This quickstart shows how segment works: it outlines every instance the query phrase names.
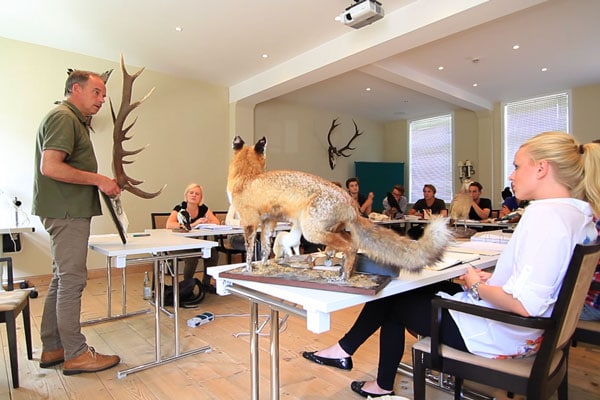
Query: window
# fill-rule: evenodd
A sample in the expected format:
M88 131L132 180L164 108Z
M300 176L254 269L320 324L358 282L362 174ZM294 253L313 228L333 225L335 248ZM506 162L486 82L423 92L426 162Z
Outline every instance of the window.
M413 203L423 197L422 189L424 184L433 184L437 190L436 197L448 202L453 198L452 177L453 170L452 165L452 114L414 121L409 123L409 202Z
M514 155L518 149L525 141L539 133L547 131L560 131L569 132L569 94L565 92L551 95L518 101L505 104L503 112L504 126L504 179L508 184L508 178L513 170L513 165Z

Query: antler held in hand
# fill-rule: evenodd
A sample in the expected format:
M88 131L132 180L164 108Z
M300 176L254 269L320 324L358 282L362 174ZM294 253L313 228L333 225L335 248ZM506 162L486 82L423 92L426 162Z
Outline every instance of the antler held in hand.
M121 103L118 114L116 116L113 106L112 101L109 99L114 126L113 135L113 171L118 184L121 189L126 190L133 194L142 198L149 199L158 196L166 186L166 185L157 192L146 192L134 186L144 182L129 177L124 170L123 164L130 164L134 162L123 158L140 153L146 146L136 150L131 151L123 149L123 142L132 138L126 135L138 119L137 118L124 129L125 121L130 113L147 99L153 93L154 88L141 100L131 103L132 90L134 81L144 71L144 67L132 75L127 72L122 54L121 53L120 63L123 74L123 89Z

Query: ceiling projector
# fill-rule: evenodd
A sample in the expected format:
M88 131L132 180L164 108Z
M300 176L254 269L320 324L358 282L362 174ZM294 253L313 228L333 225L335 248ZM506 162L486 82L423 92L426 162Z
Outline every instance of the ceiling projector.
M347 8L337 17L335 19L353 28L358 29L370 24L384 17L384 11L381 3L374 0L355 0L355 3Z

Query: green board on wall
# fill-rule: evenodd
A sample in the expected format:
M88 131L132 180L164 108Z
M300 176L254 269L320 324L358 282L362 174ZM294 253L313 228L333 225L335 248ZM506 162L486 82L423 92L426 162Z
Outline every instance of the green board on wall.
M359 180L359 187L362 194L367 195L370 191L375 194L372 210L380 213L383 209L382 202L387 193L391 191L392 187L397 184L404 185L404 163L392 162L355 162L355 172L356 176Z

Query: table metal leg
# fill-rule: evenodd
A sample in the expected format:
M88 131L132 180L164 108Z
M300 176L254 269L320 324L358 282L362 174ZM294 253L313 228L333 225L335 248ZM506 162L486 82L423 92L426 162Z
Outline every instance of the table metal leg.
M271 308L270 316L271 316L270 342L271 368L271 400L279 400L279 390L280 386L279 377L279 311L275 309Z
M173 276L174 274L173 283L173 295L174 323L175 341L174 339L175 347L175 357L179 357L179 322L178 318L179 298L178 270L178 261L177 257L173 257Z
M259 400L259 345L258 340L259 336L258 333L258 303L250 300L250 343L251 365L251 384L252 400Z
M130 374L151 368L155 366L162 365L181 358L200 353L208 352L212 350L210 346L205 346L182 353L179 348L178 302L178 285L174 284L174 313L175 317L174 326L175 337L174 342L174 355L166 358L162 358L161 351L160 315L161 313L160 300L162 297L160 290L160 286L159 279L155 279L155 294L154 298L155 326L155 361L144 364L134 367L119 371L117 374L118 379L123 378ZM155 276L159 276L159 260L155 259L153 263L154 271ZM175 272L177 272L177 265L175 262Z
M162 294L159 287L158 282L161 279L155 279L155 292L154 301L155 323L155 357L156 361L161 360L160 331L160 309L159 305ZM155 277L159 277L159 261L155 260L153 263L153 272Z
M107 256L107 262L106 266L107 270L107 316L100 318L84 321L81 322L81 326L87 326L108 321L116 320L138 315L150 313L151 309L144 309L133 312L127 313L126 308L126 269L122 267L122 314L112 316L112 283L111 285L112 277L112 258Z

